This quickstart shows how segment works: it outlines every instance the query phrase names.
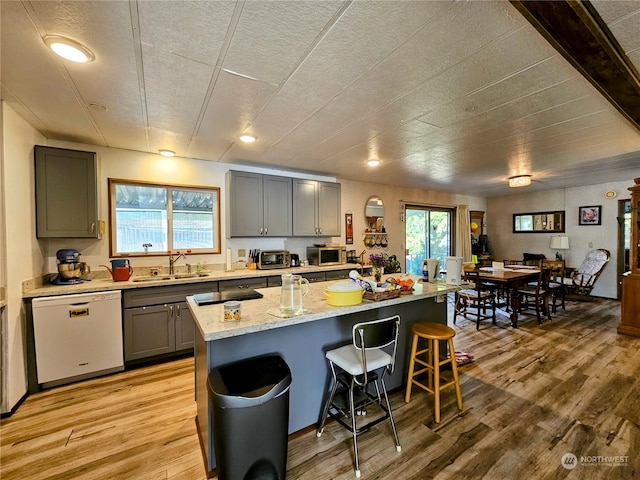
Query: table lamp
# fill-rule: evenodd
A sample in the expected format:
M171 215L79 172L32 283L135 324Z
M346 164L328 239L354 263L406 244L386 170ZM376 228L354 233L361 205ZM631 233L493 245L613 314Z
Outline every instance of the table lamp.
M563 258L562 253L559 251L569 249L569 238L566 236L552 236L550 242L550 249L556 250L556 260L562 260Z

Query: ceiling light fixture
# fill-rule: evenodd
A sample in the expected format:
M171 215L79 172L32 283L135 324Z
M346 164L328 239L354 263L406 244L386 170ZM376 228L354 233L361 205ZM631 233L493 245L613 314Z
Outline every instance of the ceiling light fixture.
M46 45L56 54L68 60L78 63L87 63L92 61L95 59L95 55L88 48L76 41L65 37L54 35L48 35L43 38Z
M162 156L168 157L172 157L175 156L175 152L167 149L160 149L159 152Z
M528 186L531 184L531 175L518 175L520 176L515 176L508 178L509 186L513 188Z
M242 142L247 143L252 143L256 141L257 139L257 137L253 135L249 134L244 134L239 137Z
M371 159L367 161L367 165L372 166L370 167L375 167L379 165L380 164L380 160L376 159Z

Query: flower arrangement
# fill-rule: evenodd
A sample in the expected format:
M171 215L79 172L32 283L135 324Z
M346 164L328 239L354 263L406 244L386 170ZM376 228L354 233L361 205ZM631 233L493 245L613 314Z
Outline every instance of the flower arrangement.
M382 253L381 254L373 253L374 254L370 254L369 259L373 267L378 268L383 268L389 265L389 260L386 254Z

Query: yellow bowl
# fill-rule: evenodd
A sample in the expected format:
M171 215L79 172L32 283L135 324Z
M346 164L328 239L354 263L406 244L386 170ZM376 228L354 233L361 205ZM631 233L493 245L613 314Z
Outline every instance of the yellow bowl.
M335 291L325 290L324 293L327 299L327 304L334 306L351 306L361 304L364 292L363 288L358 290L344 291Z

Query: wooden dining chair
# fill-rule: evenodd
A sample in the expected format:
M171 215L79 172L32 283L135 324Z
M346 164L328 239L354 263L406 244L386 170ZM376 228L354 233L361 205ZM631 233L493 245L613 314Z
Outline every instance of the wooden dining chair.
M520 297L520 312L531 308L535 308L538 323L542 325L542 319L541 312L544 312L551 321L551 317L548 300L549 300L549 282L551 271L549 268L543 268L541 260L539 264L540 270L537 282L532 282L517 289L517 293Z
M476 329L479 330L481 320L491 318L494 326L496 323L496 299L495 291L484 289L480 277L479 271L475 270L473 271L465 271L465 280L473 284L473 288L469 288L458 291L455 295L455 303L453 323L455 324L457 316L461 315L466 318L472 320L466 315L475 316L476 325ZM491 309L491 314L487 313L487 308ZM474 313L471 309L476 309Z
M543 268L548 268L550 271L549 287L548 285L552 313L555 314L557 310L557 305L560 304L563 310L565 310L565 287L563 281L565 274L565 260L543 260L542 264Z

